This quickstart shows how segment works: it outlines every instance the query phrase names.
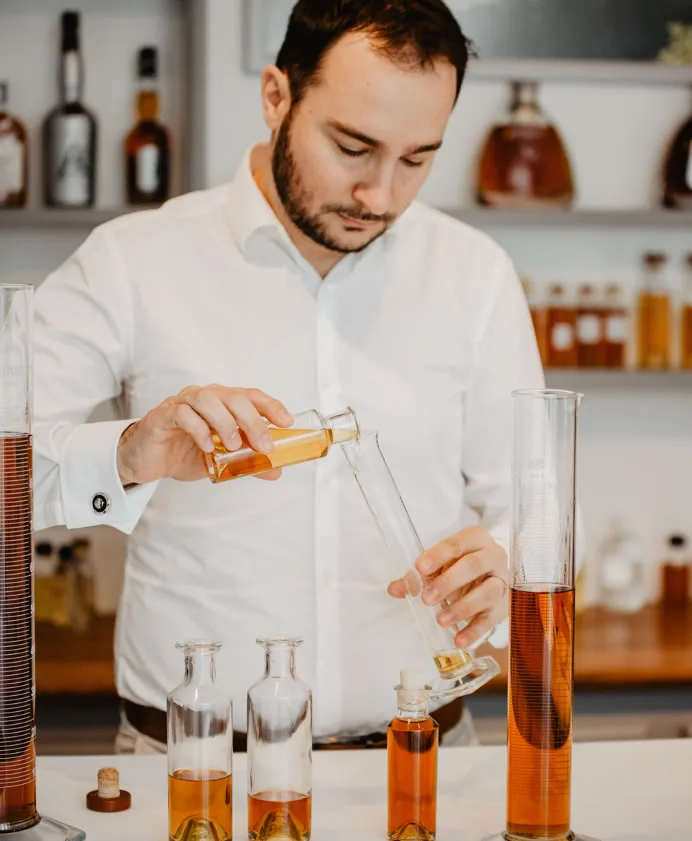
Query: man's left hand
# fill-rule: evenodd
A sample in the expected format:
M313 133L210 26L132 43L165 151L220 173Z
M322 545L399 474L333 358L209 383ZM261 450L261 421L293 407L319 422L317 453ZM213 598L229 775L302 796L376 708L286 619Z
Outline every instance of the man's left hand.
M495 542L484 527L474 527L463 530L425 551L416 562L416 568L424 580L423 601L430 606L446 603L436 618L442 627L463 623L468 623L456 636L455 644L461 649L466 649L491 631L496 625L508 616L508 564L506 551ZM391 583L388 590L393 597L402 598L406 595L406 585L403 578Z

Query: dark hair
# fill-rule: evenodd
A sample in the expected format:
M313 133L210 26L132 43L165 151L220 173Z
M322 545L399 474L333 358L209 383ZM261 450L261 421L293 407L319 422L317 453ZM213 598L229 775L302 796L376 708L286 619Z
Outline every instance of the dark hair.
M284 41L277 58L276 66L288 75L294 104L299 102L308 87L316 81L322 61L331 47L346 34L360 32L370 36L376 48L388 54L396 61L418 64L421 68L430 66L437 57L447 59L457 70L457 99L459 94L472 48L471 42L465 37L458 22L443 0L299 0L293 9Z

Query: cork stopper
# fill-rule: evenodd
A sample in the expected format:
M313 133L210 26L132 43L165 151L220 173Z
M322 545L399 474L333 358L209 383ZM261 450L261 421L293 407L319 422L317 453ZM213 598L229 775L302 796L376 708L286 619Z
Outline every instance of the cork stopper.
M93 811L102 812L119 812L129 809L131 805L131 796L129 792L121 789L119 783L119 773L117 769L109 767L99 769L97 777L98 788L88 793L86 799L87 808Z

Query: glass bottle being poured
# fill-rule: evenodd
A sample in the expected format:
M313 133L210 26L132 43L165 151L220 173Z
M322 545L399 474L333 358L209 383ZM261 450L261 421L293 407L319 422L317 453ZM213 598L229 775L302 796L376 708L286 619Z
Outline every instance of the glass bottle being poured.
M488 656L475 659L471 652L456 647L455 638L460 629L458 625L442 628L437 621L438 614L449 606L447 600L436 606L427 606L422 599L423 589L432 578L421 575L414 566L424 549L379 446L378 434L374 432L361 432L358 438L346 442L342 448L385 543L394 576L403 578L407 591L407 600L419 629L428 643L439 674L439 681L432 686L431 699L456 697L473 693L499 673L499 667L494 659Z

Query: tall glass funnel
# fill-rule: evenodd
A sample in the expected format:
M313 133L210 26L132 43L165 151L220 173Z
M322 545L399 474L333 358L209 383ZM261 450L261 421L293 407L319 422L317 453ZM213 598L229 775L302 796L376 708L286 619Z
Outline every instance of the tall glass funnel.
M507 823L503 837L507 841L565 841L580 838L571 831L571 783L575 579L574 550L575 518L575 478L577 415L583 395L567 391L546 390L514 392L513 523L511 540L508 732Z
M31 335L33 288L29 286L0 285L0 834L11 833L14 841L76 841L85 837L84 833L39 815L36 804L34 641L32 562L32 525L33 521L31 411L32 405Z

